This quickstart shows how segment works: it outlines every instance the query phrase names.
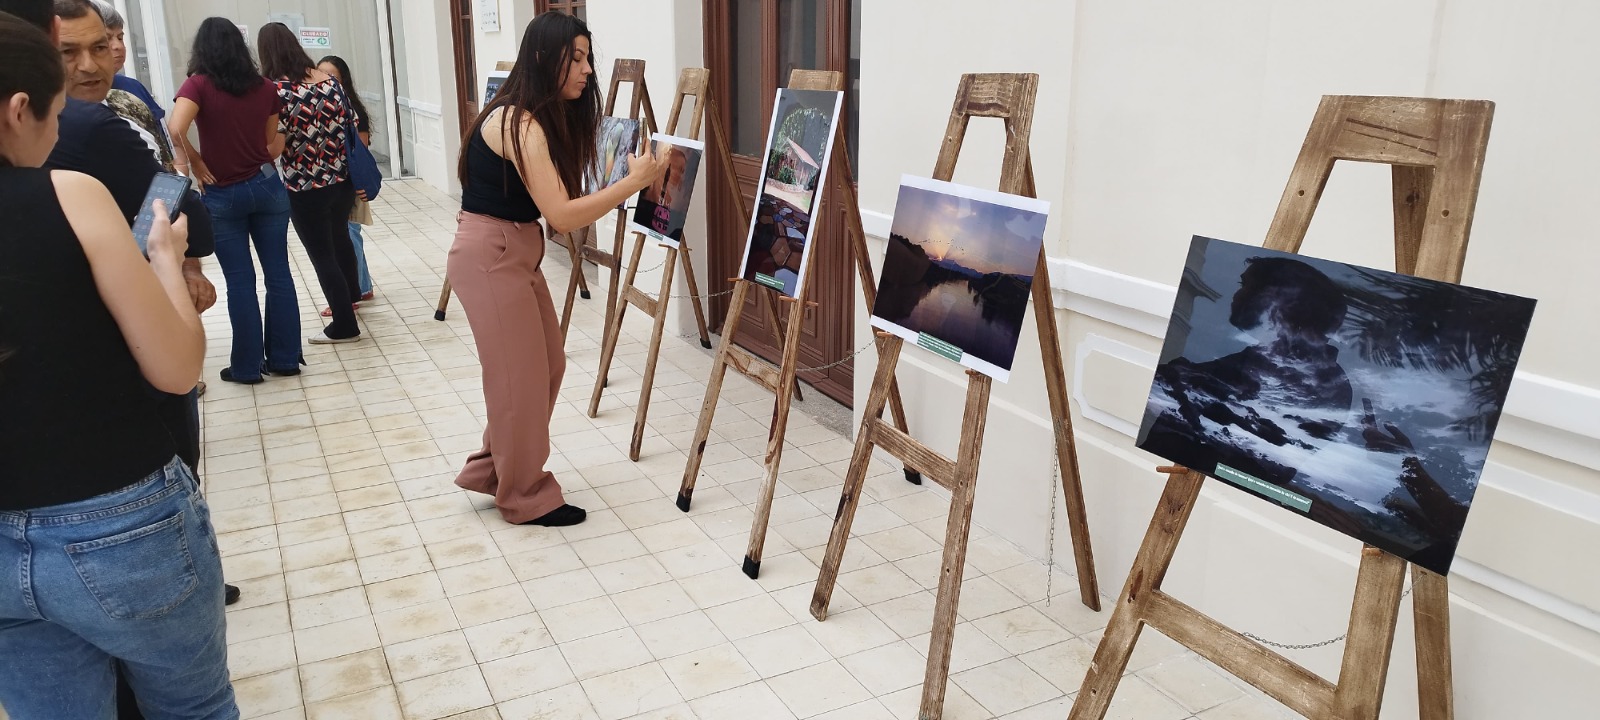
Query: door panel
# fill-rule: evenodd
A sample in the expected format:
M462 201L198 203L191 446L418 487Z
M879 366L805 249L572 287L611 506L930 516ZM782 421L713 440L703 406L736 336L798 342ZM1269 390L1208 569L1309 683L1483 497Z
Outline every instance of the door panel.
M706 55L719 98L728 98L716 107L730 131L738 189L748 207L753 207L762 164L758 157L764 148L774 95L793 69L822 69L846 71L847 89L856 80L849 61L852 0L709 0L705 3ZM825 191L814 215L818 222L811 243L814 256L807 284L808 299L818 304L806 311L801 331L800 366L814 367L842 360L851 353L854 311L858 296L852 256L843 234L843 214L831 193ZM728 289L727 278L737 274L749 230L735 210L723 173L713 172L709 179L713 292ZM779 354L765 309L765 290L753 291L734 342L775 363ZM801 372L799 377L833 399L850 406L853 394L853 362L847 360L829 370ZM853 95L849 92L839 132L848 136L853 118ZM712 301L712 323L721 324L728 311L726 297Z

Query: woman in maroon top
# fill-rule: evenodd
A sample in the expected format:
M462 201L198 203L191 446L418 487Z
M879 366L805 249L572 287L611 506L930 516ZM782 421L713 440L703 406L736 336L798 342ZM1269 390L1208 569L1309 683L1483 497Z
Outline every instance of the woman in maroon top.
M350 106L339 83L320 69L301 47L295 34L281 23L267 23L258 34L258 49L264 75L275 81L283 109L280 122L286 141L282 157L283 180L289 191L291 219L313 265L332 313L332 322L309 342L317 344L345 343L359 341L360 331L353 304L360 294L355 255L347 224L356 199L346 163L346 141L360 141L346 136L351 114Z
M281 104L274 85L260 76L235 23L215 16L204 21L195 36L188 77L180 89L168 126L174 141L186 147L194 178L202 189L204 201L213 218L217 257L226 281L229 317L233 332L230 365L221 371L222 380L250 384L263 382L263 371L279 375L298 375L302 355L298 305L287 254L289 199L271 161L282 149L283 138L278 131ZM250 248L253 242L266 286L265 323L260 312ZM203 155L186 143L191 123L197 125Z

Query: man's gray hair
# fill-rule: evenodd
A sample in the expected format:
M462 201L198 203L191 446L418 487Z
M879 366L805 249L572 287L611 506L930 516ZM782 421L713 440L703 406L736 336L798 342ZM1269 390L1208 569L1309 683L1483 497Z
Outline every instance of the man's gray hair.
M92 0L103 21L106 26L108 31L114 31L125 28L125 21L123 16L112 3L104 0Z

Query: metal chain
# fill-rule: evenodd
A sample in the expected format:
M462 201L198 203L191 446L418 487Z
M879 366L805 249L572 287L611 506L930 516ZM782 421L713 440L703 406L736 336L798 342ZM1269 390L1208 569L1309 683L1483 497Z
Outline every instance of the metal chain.
M1046 606L1050 607L1053 600L1053 592L1055 545L1058 489L1060 484L1060 465L1058 452L1052 452L1052 469L1050 501L1050 516L1047 534L1046 581Z
M850 354L836 361L819 366L798 368L798 371L820 371L833 368L853 359L875 345L875 342L870 342Z
M1316 643L1302 644L1292 644L1280 643L1246 632L1239 633L1246 638L1261 644L1283 650L1303 650L1320 648L1342 642L1347 638L1347 634L1342 634L1334 638ZM1410 595L1413 588L1407 587L1400 597L1403 599Z

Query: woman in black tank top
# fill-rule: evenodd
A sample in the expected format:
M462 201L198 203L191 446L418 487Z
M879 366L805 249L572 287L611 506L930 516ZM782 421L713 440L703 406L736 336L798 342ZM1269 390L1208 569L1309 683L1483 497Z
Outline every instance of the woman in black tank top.
M464 191L457 235L449 256L447 273L472 328L482 367L488 416L483 449L470 455L455 483L462 488L495 496L502 517L509 523L561 526L583 522L586 511L565 503L559 483L544 467L550 453L549 424L557 400L565 365L563 339L548 286L540 269L544 248L540 217L557 233L589 225L655 180L665 167L650 151L632 160L629 177L592 195L580 196L586 172L596 164L600 101L590 62L591 36L583 20L549 11L536 18L526 30L515 66L495 97L474 122L458 170Z
M167 224L163 206L148 239L148 261L141 256L124 217L103 185L79 173L40 170L55 141L66 73L59 52L43 30L0 13L0 219L0 393L0 705L14 717L99 717L113 692L111 662L119 662L146 710L163 717L224 718L238 716L226 668L221 565L207 509L158 414L159 394L191 390L204 357L204 334L181 273L188 223Z

